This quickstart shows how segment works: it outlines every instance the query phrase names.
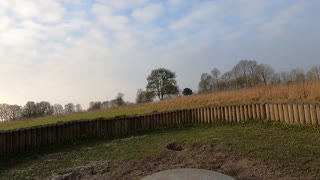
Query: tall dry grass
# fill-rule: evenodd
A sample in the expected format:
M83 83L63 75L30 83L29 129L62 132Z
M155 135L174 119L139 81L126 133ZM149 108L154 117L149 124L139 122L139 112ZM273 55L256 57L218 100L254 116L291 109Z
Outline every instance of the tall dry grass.
M137 104L106 109L60 116L43 117L32 119L27 119L15 121L0 123L0 130L12 129L17 128L54 123L60 121L68 121L80 119L91 119L101 117L112 117L122 115L142 114L157 111L163 111L207 106L216 105L237 104L258 103L266 103L271 102L275 103L298 102L320 102L320 80L313 80L315 81L295 82L266 86L259 86L251 88L247 88L238 90L223 91L197 95L187 96L183 96L156 102L141 104Z
M196 107L214 105L234 104L245 103L253 103L257 102L264 103L272 102L276 103L297 102L320 102L320 80L314 80L312 81L291 82L275 85L263 85L250 88L247 88L236 90L213 92L205 94L195 95L184 97L179 97L162 101L161 102L151 103L147 104L150 106L161 106L166 109L167 108L171 109L184 108Z

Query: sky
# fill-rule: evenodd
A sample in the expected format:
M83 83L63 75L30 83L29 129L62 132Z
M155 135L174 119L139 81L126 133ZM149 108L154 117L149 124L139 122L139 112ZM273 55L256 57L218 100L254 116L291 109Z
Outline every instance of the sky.
M306 71L314 65L320 65L320 0L314 0L29 0L25 1L17 0L0 0L0 103L24 105L28 101L46 101L63 105L70 102L88 107L90 101L102 101L114 99L118 92L122 92L126 101L134 102L138 88L145 88L147 83L146 78L153 69L163 67L171 70L176 73L178 84L181 89L188 87L196 91L202 73L209 72L215 67L224 72L229 70L242 59L253 60L273 66L276 71L288 71L293 68L299 67Z

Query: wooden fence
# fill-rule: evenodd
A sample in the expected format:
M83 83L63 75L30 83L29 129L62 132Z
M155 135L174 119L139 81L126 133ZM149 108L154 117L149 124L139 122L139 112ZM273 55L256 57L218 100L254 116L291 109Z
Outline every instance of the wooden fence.
M160 127L175 127L187 124L200 123L213 124L217 121L225 121L236 122L245 121L251 119L263 120L280 121L287 123L292 123L304 125L310 125L319 127L320 123L320 104L245 104L243 105L234 105L207 107L190 109L186 109L135 116L127 116L111 118L101 118L90 120L80 120L35 127L4 131L0 131L0 154L23 152L30 149L45 147L50 145L92 137L111 137L126 134L141 129L152 129Z

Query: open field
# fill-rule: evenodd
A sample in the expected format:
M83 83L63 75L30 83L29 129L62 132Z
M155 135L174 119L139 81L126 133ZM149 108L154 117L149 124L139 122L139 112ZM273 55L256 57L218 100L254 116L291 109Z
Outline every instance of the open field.
M91 119L101 117L110 117L122 115L144 114L156 111L160 111L208 106L213 105L248 103L259 102L271 102L275 103L280 102L320 102L320 81L319 81L298 82L286 84L282 84L273 86L262 86L238 90L216 92L185 97L179 97L171 99L168 99L158 102L131 105L82 113L78 113L60 116L44 117L33 119L28 119L3 123L0 124L0 130L5 130L23 127L28 127L37 125L41 125L53 123L60 121L67 121L83 119Z
M213 126L193 126L177 129L159 129L155 131L140 132L133 134L124 139L106 140L108 139L93 140L58 146L21 155L15 155L11 157L1 157L0 170L0 179L24 179L32 177L37 177L41 179L52 177L52 174L60 175L64 177L87 176L92 173L96 177L123 178L130 177L136 179L163 169L185 167L193 167L219 171L240 179L261 179L262 177L272 179L320 179L320 138L318 130L307 127L290 126L281 124L277 122L249 121L245 123L220 123ZM181 151L168 150L166 146L173 142L177 143L176 149L181 148ZM80 170L85 174L79 174ZM56 176L58 180L61 176Z

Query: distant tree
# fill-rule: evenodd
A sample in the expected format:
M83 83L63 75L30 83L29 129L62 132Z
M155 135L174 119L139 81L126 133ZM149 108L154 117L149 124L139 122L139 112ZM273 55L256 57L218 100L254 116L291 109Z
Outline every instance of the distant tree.
M219 69L215 68L211 71L212 83L211 82L212 86L213 91L214 90L218 90L219 88L219 81L220 75L221 73Z
M151 74L149 75L147 79L148 83L146 88L148 92L150 92L154 94L161 100L163 99L165 95L174 95L179 93L179 89L177 84L176 77L175 73L167 69L163 68L157 68L159 69L152 70Z
M116 97L115 100L117 106L121 106L125 104L124 99L123 100L124 94L120 92L119 92Z
M54 104L53 107L53 114L56 115L60 115L64 113L63 106L60 104Z
M49 102L45 101L40 101L42 102L36 103L36 116L40 117L41 116L45 116L52 115L53 113L53 108Z
M153 98L154 98L154 94L151 92L144 91L144 90L140 88L140 89L137 90L136 99L136 103L139 103L152 102Z
M110 107L110 102L108 101L104 101L103 103L102 101L101 108L101 109L105 109Z
M64 112L67 114L75 112L75 105L73 103L69 103L65 105Z
M75 107L76 112L82 112L82 106L79 104L78 103Z
M308 71L307 75L308 79L312 80L315 79L320 79L320 66L314 66Z
M97 110L102 108L102 103L99 101L95 101L97 102L90 102L89 105L88 111Z
M201 77L198 87L198 91L199 93L203 93L210 92L212 89L212 76L206 73L203 73L201 76Z
M290 74L287 72L282 72L280 73L281 81L282 82L287 82L291 81Z
M303 71L304 70L302 70L299 68L294 68L296 69L292 69L290 72L290 77L292 81L301 81L305 80L305 75Z
M193 93L193 91L189 88L184 88L183 92L181 93L185 96L192 95Z
M28 101L24 107L23 108L22 116L28 118L32 117L36 117L37 115L37 110L36 103L32 101Z
M275 73L275 72L272 67L266 64L261 64L257 66L257 75L260 80L266 85L270 82L273 77Z

